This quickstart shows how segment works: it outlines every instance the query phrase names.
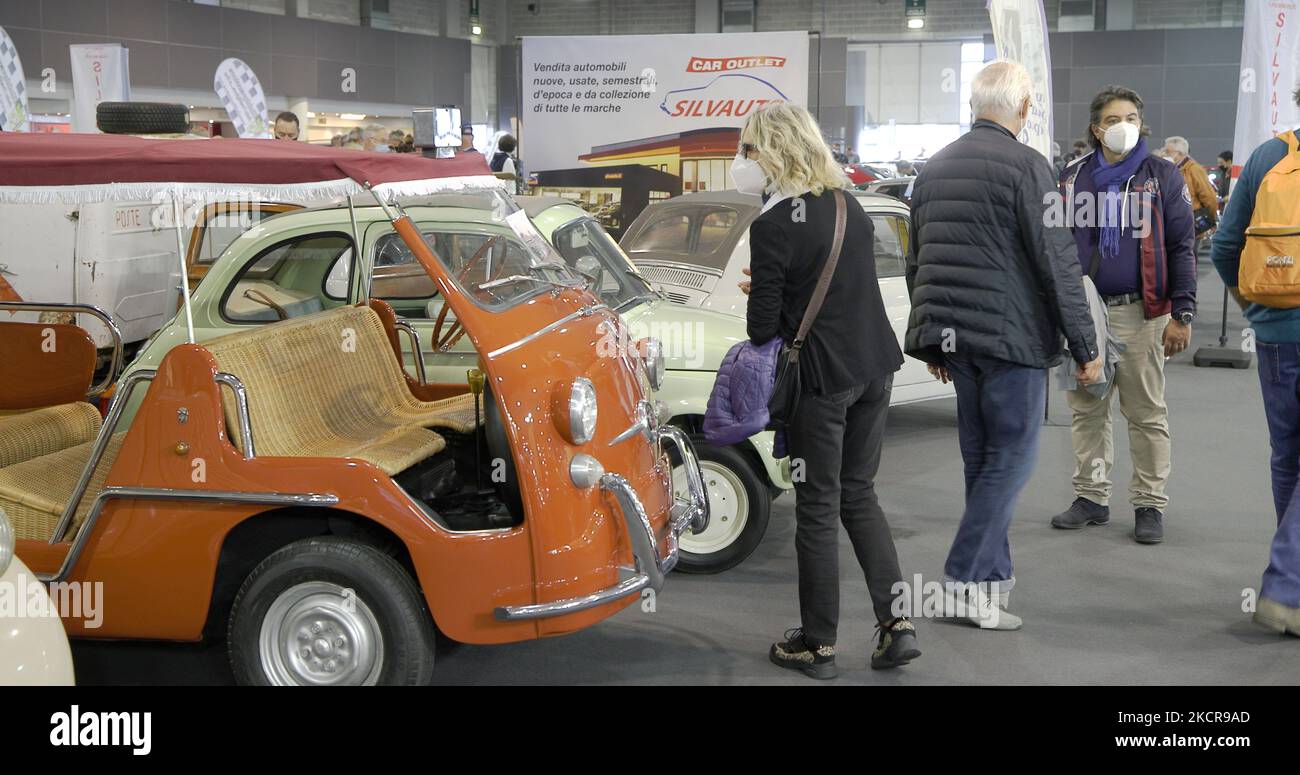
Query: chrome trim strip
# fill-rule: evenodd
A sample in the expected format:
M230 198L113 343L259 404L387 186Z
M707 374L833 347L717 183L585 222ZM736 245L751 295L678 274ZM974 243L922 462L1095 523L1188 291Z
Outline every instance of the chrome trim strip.
M0 302L0 311L25 312L72 312L92 315L105 324L112 340L112 355L108 372L100 383L93 386L87 394L88 397L97 397L103 394L118 376L123 364L124 349L120 330L108 313L98 307L92 305L68 303Z
M564 615L585 610L635 594L643 589L661 590L666 576L676 565L678 558L678 524L685 525L678 512L677 503L673 508L667 540L667 552L662 561L658 555L658 546L650 520L634 489L621 474L607 473L600 479L600 488L614 496L624 521L635 562L634 574L615 585L584 596L531 605L515 606L498 606L494 611L495 618L500 621L534 620Z
M340 500L336 495L311 493L299 494L225 491L187 490L165 488L115 487L105 487L96 498L76 536L57 574L36 574L42 582L57 582L65 579L77 562L104 506L109 500L118 499L147 500L186 500L265 505L317 507L336 505Z
M139 370L130 374L119 383L108 413L97 435L85 467L73 491L69 501L48 543L57 544L70 525L81 500L114 432L126 405L135 389L140 383L153 380L156 376L156 370Z
M398 320L395 324L396 329L407 334L410 340L416 369L416 378L420 384L427 384L426 370L418 332L411 323L405 320ZM403 369L405 372L405 365L399 363Z
M675 426L663 425L657 431L659 440L674 443L682 457L690 492L692 513L691 524L694 533L702 532L707 526L710 518L710 508L697 455L691 442L685 432Z
M535 340L559 328L576 319L589 316L600 310L609 310L608 306L604 304L595 304L585 306L547 325L540 329L513 342L488 353L486 357L490 359L494 359Z
M231 388L235 396L238 418L243 449L242 453L245 460L253 460L256 456L249 410L247 392L243 384L235 375L224 372L219 372L214 375L214 380Z

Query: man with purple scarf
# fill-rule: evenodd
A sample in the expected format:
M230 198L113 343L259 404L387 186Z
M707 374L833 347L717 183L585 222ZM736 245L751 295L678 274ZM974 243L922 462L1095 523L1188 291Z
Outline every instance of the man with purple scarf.
M1083 272L1091 276L1107 309L1110 329L1124 346L1108 391L1100 397L1081 388L1068 392L1076 466L1073 482L1075 499L1070 508L1052 519L1052 526L1069 530L1108 523L1113 451L1111 409L1115 393L1128 426L1133 470L1129 491L1135 514L1134 539L1149 545L1163 541L1163 519L1168 500L1165 490L1171 467L1171 445L1165 397L1164 360L1188 348L1196 306L1196 269L1194 253L1194 217L1183 177L1175 165L1150 153L1142 132L1142 100L1135 91L1121 86L1107 86L1091 103L1088 135L1093 151L1071 162L1061 174L1062 191Z

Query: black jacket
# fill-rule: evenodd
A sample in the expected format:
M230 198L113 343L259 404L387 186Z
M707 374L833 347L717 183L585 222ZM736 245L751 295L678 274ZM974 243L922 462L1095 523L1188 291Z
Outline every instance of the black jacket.
M1043 156L994 122L978 119L969 132L933 156L916 182L912 202L913 237L907 261L907 279L912 305L905 345L906 353L929 363L942 364L946 353L991 357L1029 367L1044 368L1061 362L1061 334L1065 336L1071 356L1080 364L1094 360L1098 353L1095 331L1082 285L1082 275L1073 238L1065 226L1047 225L1047 207L1058 206L1059 194L1050 166ZM1064 223L1059 216L1049 222Z
M896 371L904 360L886 314L876 275L872 222L851 194L843 192L846 199L846 228L840 258L820 313L812 326L800 356L800 378L805 392L837 393ZM749 227L752 285L747 307L747 330L752 343L762 344L779 335L788 344L794 338L833 244L836 206L829 189L821 195L784 200L756 218Z

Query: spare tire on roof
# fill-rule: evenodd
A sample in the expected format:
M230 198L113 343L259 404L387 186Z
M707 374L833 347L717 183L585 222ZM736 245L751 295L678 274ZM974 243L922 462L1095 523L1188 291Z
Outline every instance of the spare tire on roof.
M97 107L97 126L102 132L112 134L164 134L188 132L190 127L188 108L182 104L143 102L100 102Z

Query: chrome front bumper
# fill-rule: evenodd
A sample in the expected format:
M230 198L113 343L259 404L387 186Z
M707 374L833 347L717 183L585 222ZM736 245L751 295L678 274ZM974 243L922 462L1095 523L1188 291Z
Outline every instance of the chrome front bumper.
M664 426L656 430L660 440L676 445L685 465L690 499L675 499L670 511L666 547L662 559L650 519L634 489L622 475L607 472L600 479L599 489L612 495L621 512L634 559L634 567L622 567L623 579L617 584L584 596L525 606L498 606L494 612L495 618L502 621L532 620L560 616L585 610L640 593L642 589L661 590L666 576L676 565L679 552L678 537L689 528L697 534L707 527L709 516L708 502L698 461L693 446L686 435L676 427Z

